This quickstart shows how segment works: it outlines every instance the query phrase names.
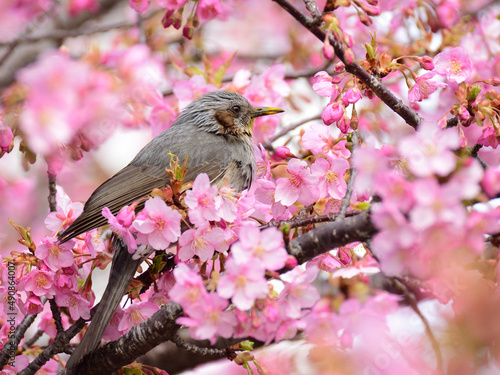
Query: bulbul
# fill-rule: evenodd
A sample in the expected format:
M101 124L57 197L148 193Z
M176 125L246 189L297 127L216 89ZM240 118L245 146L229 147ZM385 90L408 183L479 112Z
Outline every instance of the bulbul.
M128 165L98 187L92 194L86 203L82 213L59 237L59 241L63 243L83 233L106 224L107 220L100 214L103 208L108 207L115 216L121 208L149 195L153 189L166 187L170 182L165 169L170 167L171 154L177 156L182 164L187 158L187 173L184 179L185 182L194 180L199 173L207 173L212 183L221 186L225 184L239 191L249 187L252 181L256 167L252 139L253 124L256 117L283 112L280 108L270 107L254 108L248 100L239 94L231 91L216 91L207 94L185 108L171 127L160 134L144 147ZM110 320L133 277L142 259L134 259L120 238L114 236L113 243L114 254L108 283L102 299L82 340L71 356L66 366L67 370L74 367L84 355L97 348Z

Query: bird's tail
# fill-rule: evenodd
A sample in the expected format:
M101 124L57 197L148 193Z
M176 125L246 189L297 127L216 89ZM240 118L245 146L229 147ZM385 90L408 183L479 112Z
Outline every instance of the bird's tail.
M99 346L102 337L110 321L129 285L142 259L133 260L132 255L128 253L127 246L119 239L115 237L113 241L114 254L108 283L102 298L89 326L83 338L69 359L66 365L66 369L70 369L76 365L86 354L91 352Z

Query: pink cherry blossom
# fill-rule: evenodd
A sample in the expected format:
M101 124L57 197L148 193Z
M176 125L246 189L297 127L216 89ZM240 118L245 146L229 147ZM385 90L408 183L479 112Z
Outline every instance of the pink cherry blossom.
M254 208L260 213L264 215L264 219L266 222L273 219L282 220L287 219L291 217L290 209L293 209L294 205L288 208L281 203L275 200L276 184L272 181L264 179L260 179L253 182L252 186L256 200Z
M63 267L69 267L74 264L75 261L72 250L74 246L74 242L73 240L60 244L56 238L52 237L44 237L41 242L37 247L34 254L45 263L52 271L56 271Z
M135 204L130 206L125 206L117 213L116 217L112 214L108 207L104 207L102 210L102 215L107 219L111 229L128 247L129 251L130 252L137 249L137 244L135 238L133 234L130 230L133 222L135 218Z
M147 200L144 209L138 214L131 226L138 231L137 236L138 242L151 245L154 249L158 250L165 249L179 238L180 234L180 222L182 217L180 213L167 206L165 202L160 197L156 196Z
M333 129L322 124L314 124L303 134L302 138L303 146L307 149L312 151L316 155L325 155L329 153L347 159L350 155L350 151L346 149L346 140L341 138L341 134L337 129Z
M355 185L361 190L371 189L377 185L378 179L389 171L388 166L388 159L381 150L368 145L363 146L358 148L355 154L354 154L352 163L359 173L356 178Z
M53 274L46 271L34 269L30 272L25 280L24 289L27 291L31 292L38 297L42 296L46 296L48 298L52 298L56 293L54 283L54 279Z
M422 229L428 228L436 223L453 223L457 226L464 225L466 218L466 212L464 207L461 202L461 194L460 190L455 188L451 185L440 185L434 178L430 178L415 181L414 188L415 206L410 213L411 220L415 228Z
M449 129L441 130L431 123L423 122L419 127L415 134L405 137L399 142L398 149L401 154L407 159L409 170L419 177L426 177L435 173L439 176L445 176L454 170L458 157L452 152L460 146L460 140L456 129Z
M237 322L236 318L233 312L229 311L225 311L229 304L227 300L214 293L208 293L203 299L196 309L191 309L188 311L189 317L181 317L177 319L177 323L187 326L192 337L199 340L209 339L213 346L217 339L217 335L226 338L232 337L233 329Z
M239 263L234 257L230 257L226 262L226 270L221 276L217 285L217 293L223 298L231 298L234 305L241 310L246 310L250 309L256 299L267 297L268 289L262 265L250 262Z
M150 318L155 312L159 310L159 306L150 302L144 301L142 302L134 303L125 309L122 317L118 325L118 330L123 332L127 332L133 327L137 325Z
M129 4L132 9L139 13L143 13L148 9L150 2L150 0L129 0Z
M170 127L174 122L178 114L171 106L162 99L160 102L153 107L149 118L149 122L151 126L153 136L157 136L162 132Z
M58 306L67 307L73 320L78 320L79 318L88 319L90 318L90 305L89 301L83 298L80 294L76 293L71 293L68 291L60 291L55 296L55 300Z
M223 8L222 4L220 0L199 0L198 6L197 8L197 12L201 20L207 21L215 18L223 12Z
M308 267L305 271L299 268L297 268L284 274L282 278L285 282L285 287L281 293L279 298L286 305L286 315L291 318L299 318L303 316L302 309L305 308L312 308L320 298L319 294L315 287L312 284L318 273L318 267Z
M179 110L182 110L194 100L200 97L208 92L214 91L217 89L215 86L208 84L205 79L202 75L194 75L188 80L176 82L174 86L173 91L179 102Z
M472 72L472 63L467 52L461 47L457 47L452 49L442 52L435 56L434 60L435 70L439 75L445 76L450 80L459 83L463 82L471 76Z
M333 83L332 77L328 73L324 71L319 71L321 72L316 73L314 77L315 78L315 82L312 87L315 92L319 95L323 97L336 97L339 93L337 85Z
M497 197L500 192L500 168L490 168L485 171L483 179L481 185L490 198Z
M216 200L217 188L216 186L211 186L208 175L202 173L195 178L192 189L187 191L184 200L189 209L189 218L196 226L202 226L207 221L212 221L220 219L217 209L217 204Z
M400 210L392 205L378 204L373 206L373 222L380 231L375 236L372 241L373 251L375 255L381 258L381 269L386 273L390 275L398 275L406 268L405 260L411 256L417 241L417 230L409 223L407 219Z
M42 312L44 306L42 302L39 297L35 295L30 295L26 300L25 306L26 312L26 313L31 314L37 314ZM6 304L5 309L8 305ZM6 296L5 296L6 299L8 297ZM48 334L46 331L44 332Z
M56 211L48 214L44 222L47 228L55 232L65 229L83 212L83 204L80 202L72 202L68 195L64 191L61 186L56 186Z
M278 178L277 183L275 198L277 202L281 202L283 205L290 206L297 201L305 205L311 204L317 200L319 196L318 181L318 176L312 175L306 161L293 158L289 161L287 170L290 175L288 178Z
M290 93L290 88L285 80L285 76L286 70L285 65L281 64L273 64L272 66L268 67L262 72L261 76L264 82L264 86L273 93L277 95L272 95L273 99L273 105L279 106L279 103L274 103L277 98L280 98L281 101L283 97L287 97Z
M185 263L181 263L176 266L173 272L175 279L175 285L169 291L169 295L172 300L182 305L186 309L190 309L202 303L203 300L207 293L201 277L198 273L189 268Z
M362 97L360 89L356 86L349 88L345 93L342 99L342 102L344 106L348 106L349 104L353 104L359 101Z
M326 125L330 125L335 122L341 120L345 110L343 104L336 102L330 102L325 108L322 113L321 117L323 121Z
M238 208L237 206L238 202L235 190L227 186L222 186L218 191L218 197L216 197L216 204L217 212L221 219L225 220L227 222L233 222L237 219Z
M380 195L385 205L390 205L405 213L407 213L414 203L413 192L413 184L408 181L404 176L394 171L386 171L383 175L379 176L375 185L375 192Z
M203 263L208 260L213 256L215 250L218 249L220 244L224 242L225 238L224 231L220 228L211 228L205 226L194 229L190 229L184 232L179 239L179 247L178 256L181 261L186 261L190 259L195 255L197 255Z
M460 19L459 5L456 1L452 0L445 0L440 2L436 10L437 15L441 23L444 28L450 28Z
M253 225L245 225L239 229L239 240L231 246L231 252L238 263L252 262L269 270L278 270L284 267L287 260L288 256L283 244L283 237L280 231L273 227L268 228L262 231L257 227Z
M176 10L182 7L187 1L188 0L156 0L159 6L160 6L169 10Z
M329 196L336 199L342 199L347 189L347 185L344 177L346 172L349 168L349 164L346 159L332 157L327 160L323 158L318 158L311 167L311 173L318 177L319 182L318 186L321 199Z
M422 101L424 99L426 99L437 90L437 88L448 86L444 83L436 81L429 80L436 75L436 71L431 71L422 75L417 78L414 86L409 90L408 97L411 104Z
M70 15L75 16L81 13L81 12L88 11L94 13L96 13L99 9L99 2L96 0L71 0L69 4L68 10L70 14Z
M500 136L497 133L492 125L490 126L485 126L480 136L477 141L478 144L491 147L495 149L497 148L499 144L499 140Z
M255 174L256 179L262 178L269 179L271 178L271 163L268 157L267 152L261 144L258 148L255 144L254 147L254 151L256 162L257 168Z

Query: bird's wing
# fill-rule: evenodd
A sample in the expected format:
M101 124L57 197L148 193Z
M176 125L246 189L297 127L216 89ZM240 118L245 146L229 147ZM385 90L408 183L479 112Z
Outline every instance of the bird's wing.
M170 167L170 157L166 151L162 152L151 152L155 157L148 160L134 160L128 165L96 189L86 203L83 212L59 237L60 242L64 242L78 235L106 224L107 220L102 216L101 212L104 207L108 207L115 216L120 209L149 194L156 188L164 188L170 181L164 169ZM167 151L178 156L182 165L187 156L188 162L187 172L184 182L193 181L199 173L206 173L212 182L217 182L225 172L229 164L230 155L224 143L219 143L219 137L214 138L205 136L201 134L187 139L180 139L175 143L176 147ZM189 155L185 151L190 150Z
M168 184L169 180L164 168L156 166L140 166L128 165L96 189L86 203L83 212L59 238L62 243L82 233L106 224L107 220L101 214L103 208L108 207L114 215L122 208L147 195L155 188L160 188Z

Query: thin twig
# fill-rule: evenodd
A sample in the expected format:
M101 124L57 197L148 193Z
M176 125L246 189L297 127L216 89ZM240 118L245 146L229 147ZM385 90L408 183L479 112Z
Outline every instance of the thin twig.
M347 211L350 205L351 198L354 188L354 184L357 173L357 170L351 165L349 178L345 195L342 200L340 210L337 217L334 221L340 221L344 219ZM351 162L352 164L352 157L359 143L359 137L358 130L354 130L351 134L352 134Z
M426 333L430 341L434 351L436 357L437 365L437 371L442 374L443 370L443 361L440 346L433 332L427 319L422 313L419 308L416 300L414 295L412 294L404 283L396 278L392 278L393 282L395 288L400 291L402 295L406 298L410 306L413 310L419 317L424 325Z
M74 37L84 36L111 31L117 29L138 27L137 21L129 22L122 21L122 22L111 23L107 25L97 26L91 29L87 28L52 30L44 34L31 37L23 36L11 42L4 42L0 43L0 47L5 46L9 46L15 43L17 45L21 44L36 43L43 40L51 39L56 40ZM143 22L150 19L162 11L160 9L141 17Z
M63 332L64 330L62 323L61 315L58 307L54 299L50 299L49 301L50 307L55 324L58 333Z
M172 337L171 341L175 343L178 347L182 348L187 351L194 354L199 354L203 356L218 356L222 357L227 356L233 351L228 348L223 349L209 348L200 347L190 343L186 342L176 334Z
M335 221L339 214L337 213L335 214L323 215L319 215L310 217L303 219L295 219L276 221L271 221L260 226L259 227L261 230L272 226L277 227L285 226L286 225L292 228L307 226L312 224L316 224ZM346 212L345 217L349 217L357 215L363 211L355 210Z
M264 148L268 149L272 148L272 143L278 139L286 135L291 131L303 125L312 121L320 120L321 118L321 114L318 114L311 117L302 120L288 126L276 134L270 139L263 144Z
M44 334L44 331L40 329L28 340L25 340L25 342L23 345L22 349L23 351L26 350L36 343L40 337Z
M48 18L53 16L59 2L58 0L53 0L51 4L48 9L44 11L36 17L33 21L29 23L26 27L21 33L21 37L15 40L3 45L8 45L8 48L0 59L0 66L5 62L12 53L25 37L31 33L37 28L38 28L43 21Z

